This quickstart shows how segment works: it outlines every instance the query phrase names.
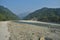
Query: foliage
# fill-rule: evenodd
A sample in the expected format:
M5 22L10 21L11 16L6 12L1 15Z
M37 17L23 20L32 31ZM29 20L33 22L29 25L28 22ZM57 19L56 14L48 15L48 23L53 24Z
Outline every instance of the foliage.
M12 12L8 9L2 6L0 6L0 21L11 20L15 20L19 19L18 16L17 16Z
M35 18L39 21L49 22L60 23L60 8L48 8L44 7L44 8L37 10L31 13L24 18L24 19L29 20L33 19L34 18Z

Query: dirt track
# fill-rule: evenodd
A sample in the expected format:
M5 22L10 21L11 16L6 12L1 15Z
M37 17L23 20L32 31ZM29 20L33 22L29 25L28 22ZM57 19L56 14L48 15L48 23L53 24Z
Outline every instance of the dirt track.
M0 40L8 40L10 35L10 33L8 31L8 26L7 25L8 21L4 22L0 22Z

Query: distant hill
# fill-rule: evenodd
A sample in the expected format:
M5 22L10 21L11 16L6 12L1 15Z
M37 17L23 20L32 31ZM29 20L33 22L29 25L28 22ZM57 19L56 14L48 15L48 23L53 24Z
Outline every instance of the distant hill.
M18 15L20 18L21 19L22 19L30 13L31 12L26 12L22 13L18 14Z
M24 18L24 19L29 20L34 20L38 21L49 22L60 23L60 8L50 8L44 7L44 8L37 10L31 13Z
M20 18L12 12L7 8L3 7L5 6L0 6L0 21L11 20L18 20Z

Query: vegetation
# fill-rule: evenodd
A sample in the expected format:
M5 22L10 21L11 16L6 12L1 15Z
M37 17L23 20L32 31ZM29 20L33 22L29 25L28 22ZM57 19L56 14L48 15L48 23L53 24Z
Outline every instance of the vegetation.
M19 19L18 16L17 16L8 9L2 6L0 6L0 21L12 20L16 20Z
M60 8L48 8L44 7L44 8L37 10L31 13L23 19L29 20L33 20L31 19L39 21L48 22L60 23Z

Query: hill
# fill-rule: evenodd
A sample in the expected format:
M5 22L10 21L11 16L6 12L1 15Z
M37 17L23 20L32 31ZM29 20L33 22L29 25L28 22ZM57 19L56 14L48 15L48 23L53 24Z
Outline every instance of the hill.
M50 8L44 7L44 8L37 10L31 13L24 18L24 19L29 20L34 20L38 21L49 22L60 23L60 8Z
M30 13L31 12L26 12L22 13L20 13L17 15L21 18L19 19L22 19Z
M0 6L0 21L12 20L16 20L19 19L17 15L16 15L7 8L3 7L5 6Z

